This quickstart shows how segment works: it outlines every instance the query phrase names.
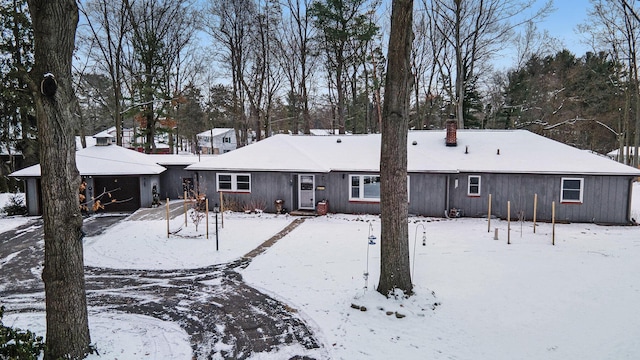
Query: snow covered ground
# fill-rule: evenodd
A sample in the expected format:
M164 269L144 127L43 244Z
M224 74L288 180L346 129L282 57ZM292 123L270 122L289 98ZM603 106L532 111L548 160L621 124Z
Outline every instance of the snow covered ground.
M380 249L380 221L377 216L331 215L309 219L256 259L242 273L245 281L298 309L326 348L321 352L309 351L308 356L335 359L635 359L640 358L640 311L635 310L640 302L640 227L581 224L557 224L555 230L555 246L551 246L552 224L539 224L534 235L532 222L512 222L509 246L506 222L493 219L489 229L486 219L458 219L410 218L409 243L416 294L408 299L402 297L387 299L375 291L379 275ZM184 237L166 238L166 223L162 221L123 221L99 236L85 239L86 265L107 267L169 269L197 267L234 260L283 228L293 218L266 214L225 214L225 223L219 234L219 251L215 251L215 236L203 239L204 223L196 234L191 223L179 233ZM174 323L135 315L102 312L90 308L92 339L102 356L91 359L191 359L187 334ZM5 324L29 328L41 334L44 328L44 314L11 314L4 317ZM277 352L254 354L253 359L286 359L305 350L284 348ZM633 205L635 218L640 220L640 187L635 183ZM367 244L369 233L377 237L375 246ZM173 219L171 230L178 228L182 219ZM209 220L212 235L215 221ZM4 228L6 219L0 219L0 227ZM498 228L498 240L493 239Z
M16 216L6 216L4 211L4 207L11 203L11 199L16 196L24 202L24 193L12 194L14 193L0 193L0 231L5 231L17 227L26 223L34 217Z

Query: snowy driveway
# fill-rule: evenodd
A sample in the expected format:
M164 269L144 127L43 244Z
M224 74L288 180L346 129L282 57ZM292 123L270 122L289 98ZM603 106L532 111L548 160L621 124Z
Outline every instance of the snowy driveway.
M270 352L280 346L295 345L307 349L316 349L322 347L295 310L247 285L237 271L246 268L252 259L303 221L299 218L255 250L233 262L194 269L166 270L121 270L86 266L86 281L89 312L119 312L144 315L179 324L189 335L195 358L245 359L256 353ZM44 311L44 293L40 275L42 268L44 242L42 238L42 224L40 220L0 234L0 298L9 311ZM97 217L85 222L85 230L88 236L94 236L123 217ZM293 356L292 359L312 359L307 356Z

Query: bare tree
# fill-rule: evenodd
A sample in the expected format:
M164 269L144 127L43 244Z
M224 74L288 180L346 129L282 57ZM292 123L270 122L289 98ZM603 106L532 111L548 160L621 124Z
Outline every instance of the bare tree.
M242 83L248 98L250 106L250 116L255 124L256 140L261 140L263 133L265 137L269 137L270 129L269 123L274 104L274 98L282 83L282 70L274 58L278 48L276 38L282 19L282 14L280 5L272 0L267 0L265 4L259 7L255 18L254 29L250 37L249 45L249 63L248 74L242 77Z
M598 45L610 49L609 53L614 60L621 64L626 64L628 74L626 94L627 100L621 126L621 135L619 139L620 155L626 148L627 153L621 159L633 160L628 164L638 168L638 147L640 143L640 82L639 71L637 39L640 35L640 21L635 3L631 5L625 0L607 1L591 0L593 8L589 14L590 26L582 25L582 29L590 32ZM635 156L631 156L630 147L632 143ZM635 113L635 120L631 120L631 115ZM630 140L633 132L633 141Z
M290 129L294 134L299 131L300 115L302 119L302 131L307 135L310 131L309 95L312 77L315 67L315 61L317 57L312 50L312 39L315 33L311 23L310 14L307 10L311 4L311 0L287 0L286 6L288 10L282 31L281 39L278 43L280 47L280 53L277 58L282 61L281 65L288 83L290 95L289 107L294 113L290 111L289 116L293 118Z
M34 31L35 64L31 72L25 77L34 99L39 132L40 154L45 250L44 267L42 277L45 284L47 336L46 360L62 358L81 359L89 352L90 336L89 332L83 262L82 233L82 219L78 205L78 192L80 178L75 161L75 140L73 135L78 122L77 103L72 87L71 71L76 29L78 21L78 8L75 0L28 0Z
M363 11L366 0L315 0L310 9L315 25L318 30L320 38L318 44L322 49L325 55L325 63L327 67L327 74L329 82L334 82L328 86L335 86L337 99L336 104L337 127L340 133L345 133L345 126L348 70L352 63L357 60L355 50L360 48L367 42L371 40L378 30L377 26L370 21L370 17ZM358 45L354 47L354 40Z
M123 61L125 41L125 36L130 27L127 21L125 3L121 1L93 0L83 3L79 2L80 10L86 19L90 33L85 35L91 38L91 42L99 48L99 55L95 62L109 77L114 98L112 115L114 120L116 131L116 144L122 146L123 109L123 91L124 72Z
M427 12L431 12L434 28L447 43L452 50L448 56L453 56L455 68L448 71L447 76L451 78L455 77L454 93L449 94L455 106L455 110L459 128L464 128L464 109L465 93L477 76L479 72L506 41L512 38L514 29L530 20L543 18L551 9L552 1L550 0L531 16L526 17L522 14L534 5L535 0L496 0L492 1L482 0L422 0ZM518 15L522 20L513 22Z
M412 83L411 64L413 0L394 0L392 5L391 26L388 50L388 61L383 112L380 170L381 178L381 261L380 278L377 291L386 296L396 289L402 290L407 296L413 293L413 287L410 271L408 235L407 146L409 101Z
M535 55L541 57L552 55L564 49L559 40L551 36L547 29L541 32L539 31L535 22L531 20L525 24L522 32L515 37L516 53L516 69L523 67L526 61Z
M160 116L167 116L167 106L175 105L175 98L180 94L180 89L171 89L172 81L172 74L178 73L179 58L191 40L195 29L194 17L190 12L191 8L188 3L165 0L160 1L150 0L133 1L124 0L125 8L129 24L131 24L130 41L132 52L132 58L126 63L134 83L130 90L133 97L138 100L135 106L140 108L140 113L138 117L145 138L144 147L146 153L155 152L155 143L156 125Z
M253 29L253 23L256 13L255 4L250 0L210 0L208 11L209 18L207 31L213 38L217 44L214 44L221 55L220 61L223 66L228 68L231 75L233 114L233 122L236 133L238 146L246 145L248 141L248 127L246 123L245 104L246 96L244 82L245 69L248 63L248 48L249 37Z

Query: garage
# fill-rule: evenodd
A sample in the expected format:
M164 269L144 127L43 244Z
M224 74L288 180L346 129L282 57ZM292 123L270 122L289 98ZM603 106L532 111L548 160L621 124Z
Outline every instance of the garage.
M141 207L140 200L140 190L139 177L129 176L120 176L116 177L94 177L93 182L96 189L87 189L93 192L93 196L102 203L106 212L131 212L136 210Z

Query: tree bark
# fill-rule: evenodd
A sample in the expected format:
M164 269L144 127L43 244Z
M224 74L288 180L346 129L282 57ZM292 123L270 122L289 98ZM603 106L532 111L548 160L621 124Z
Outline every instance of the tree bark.
M89 351L90 338L88 324L83 262L82 233L82 219L78 204L78 191L80 179L75 160L75 129L79 121L76 111L77 101L72 89L71 66L79 8L74 0L28 0L34 31L35 64L31 74L27 77L36 107L39 136L45 249L44 269L42 275L45 286L47 334L45 359L69 358L74 359L84 358ZM39 86L44 73L52 73L57 81L57 90L53 96L44 96Z
M381 260L380 277L377 291L386 296L396 289L403 290L406 296L412 294L413 288L410 271L408 236L407 148L407 141L409 117L409 100L411 93L412 78L410 63L412 33L413 0L394 0L392 6L391 28L388 51L388 61L382 127L381 160L380 165L381 173Z

